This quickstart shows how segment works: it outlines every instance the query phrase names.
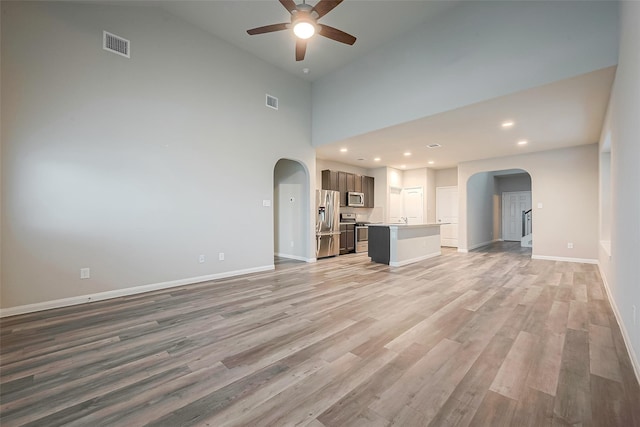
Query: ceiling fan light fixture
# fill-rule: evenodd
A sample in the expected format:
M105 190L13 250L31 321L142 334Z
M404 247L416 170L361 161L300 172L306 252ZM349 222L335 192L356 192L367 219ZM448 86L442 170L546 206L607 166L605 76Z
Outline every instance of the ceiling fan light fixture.
M301 39L308 39L314 35L316 31L315 27L312 23L305 20L300 20L295 23L293 27L293 31L296 36Z

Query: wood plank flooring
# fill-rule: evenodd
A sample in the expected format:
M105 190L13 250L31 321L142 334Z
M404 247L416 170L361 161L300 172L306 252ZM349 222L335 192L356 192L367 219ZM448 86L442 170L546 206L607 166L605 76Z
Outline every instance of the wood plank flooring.
M441 257L399 268L371 263L365 255L347 255L310 264L279 260L275 271L1 319L0 422L3 426L285 426L292 425L325 426L640 426L640 391L621 334L606 297L597 266L530 259L530 251L511 243L500 243L465 254L446 249Z

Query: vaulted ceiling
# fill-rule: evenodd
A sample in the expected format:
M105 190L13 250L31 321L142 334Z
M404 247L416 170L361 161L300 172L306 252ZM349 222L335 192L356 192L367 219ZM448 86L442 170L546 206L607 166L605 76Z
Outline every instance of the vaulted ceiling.
M455 166L458 162L531 152L597 142L615 73L615 66L509 95L323 145L317 148L317 157L368 168L387 166L405 169L428 167L439 169ZM294 54L295 39L290 30L251 36L246 33L247 29L290 20L289 12L276 0L235 1L168 1L136 2L132 4L158 7L254 55L292 75L313 82L376 49L382 48L418 27L445 17L460 1L393 0L379 1L345 0L319 22L344 30L358 38L352 47L316 35L310 40L304 61L296 62ZM502 121L514 121L511 128L501 128ZM427 149L428 144L440 144L441 148ZM526 139L527 145L517 144Z

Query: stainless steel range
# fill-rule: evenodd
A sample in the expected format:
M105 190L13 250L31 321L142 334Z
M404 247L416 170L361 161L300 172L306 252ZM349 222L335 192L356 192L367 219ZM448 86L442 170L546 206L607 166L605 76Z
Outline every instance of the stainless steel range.
M355 230L356 230L356 253L364 252L368 252L368 222L357 222Z
M341 216L341 224L355 224L355 253L368 252L368 226L369 222L357 221L356 214L352 213L342 213Z

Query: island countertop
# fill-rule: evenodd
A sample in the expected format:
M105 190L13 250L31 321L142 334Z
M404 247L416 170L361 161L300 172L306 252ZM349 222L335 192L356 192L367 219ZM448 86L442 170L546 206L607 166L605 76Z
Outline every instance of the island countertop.
M376 224L371 223L373 224L368 224L369 227L390 227L413 228L437 227L438 227L442 225L442 223L433 223L415 224L393 223L374 223Z
M440 243L440 224L397 224L383 223L381 224L369 224L368 243L368 254L372 261L387 264L393 267L400 266L430 258L441 254Z

